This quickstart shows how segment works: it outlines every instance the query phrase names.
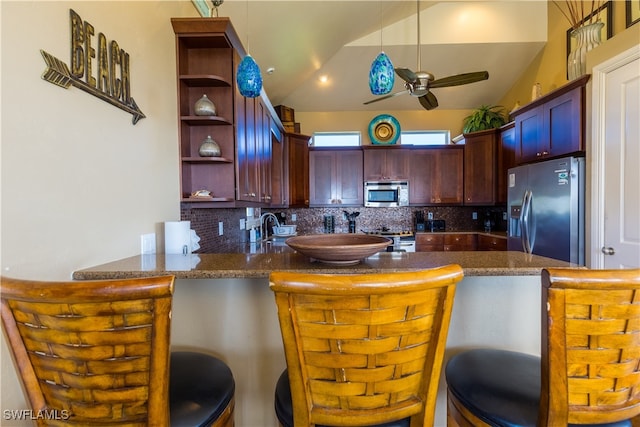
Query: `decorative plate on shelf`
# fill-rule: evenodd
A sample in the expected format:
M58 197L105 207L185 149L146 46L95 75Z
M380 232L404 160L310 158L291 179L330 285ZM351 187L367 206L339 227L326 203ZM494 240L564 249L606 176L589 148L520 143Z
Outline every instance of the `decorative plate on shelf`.
M369 136L373 144L386 145L391 145L396 143L400 135L400 124L396 118L387 114L382 114L377 116L370 122L368 130Z

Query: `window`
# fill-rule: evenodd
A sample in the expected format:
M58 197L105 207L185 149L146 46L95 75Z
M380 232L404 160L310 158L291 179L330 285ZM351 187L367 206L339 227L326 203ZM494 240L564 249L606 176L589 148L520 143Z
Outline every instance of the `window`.
M348 131L346 132L314 132L312 145L316 147L329 147L360 146L361 142L360 143L361 136L359 131Z
M450 143L450 132L447 130L431 130L427 131L401 131L400 142L404 145L444 145Z

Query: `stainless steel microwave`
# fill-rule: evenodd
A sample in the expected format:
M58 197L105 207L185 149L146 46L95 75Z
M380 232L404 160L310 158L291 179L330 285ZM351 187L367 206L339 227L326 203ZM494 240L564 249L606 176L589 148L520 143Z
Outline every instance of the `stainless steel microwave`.
M409 198L408 181L366 181L364 184L364 203L366 207L393 207L408 206L409 202Z

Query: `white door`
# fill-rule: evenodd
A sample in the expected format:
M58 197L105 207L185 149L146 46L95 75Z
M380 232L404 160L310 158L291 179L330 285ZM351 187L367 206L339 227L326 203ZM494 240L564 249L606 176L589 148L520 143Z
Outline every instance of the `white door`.
M592 228L593 234L591 251L592 255L592 268L612 268L610 269L640 267L640 68L639 49L633 49L600 66L594 67L594 88L593 92L594 114L594 153L597 153L592 164L594 197L593 202Z

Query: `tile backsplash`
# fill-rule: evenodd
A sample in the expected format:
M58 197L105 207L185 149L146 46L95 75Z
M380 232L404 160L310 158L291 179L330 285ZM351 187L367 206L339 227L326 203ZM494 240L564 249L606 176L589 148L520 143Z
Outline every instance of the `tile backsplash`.
M422 211L426 220L429 212L433 213L433 219L445 221L447 231L477 231L484 230L486 220L491 221L491 229L497 231L506 231L507 221L503 219L505 207L434 207L368 208L363 207L337 208L263 209L262 212L274 212L288 224L296 224L298 234L315 234L324 232L324 215L334 215L334 228L336 233L348 233L348 223L344 211L348 213L360 212L356 219L356 231L371 231L385 227L392 230L407 230L414 231L414 220L416 212ZM240 230L240 220L245 218L246 212L244 208L226 209L205 209L183 208L181 212L181 220L191 221L191 226L201 238L199 253L223 252L228 248L235 247L246 238L246 230ZM223 235L219 235L219 222L223 223ZM477 215L477 219L473 219L474 211Z

